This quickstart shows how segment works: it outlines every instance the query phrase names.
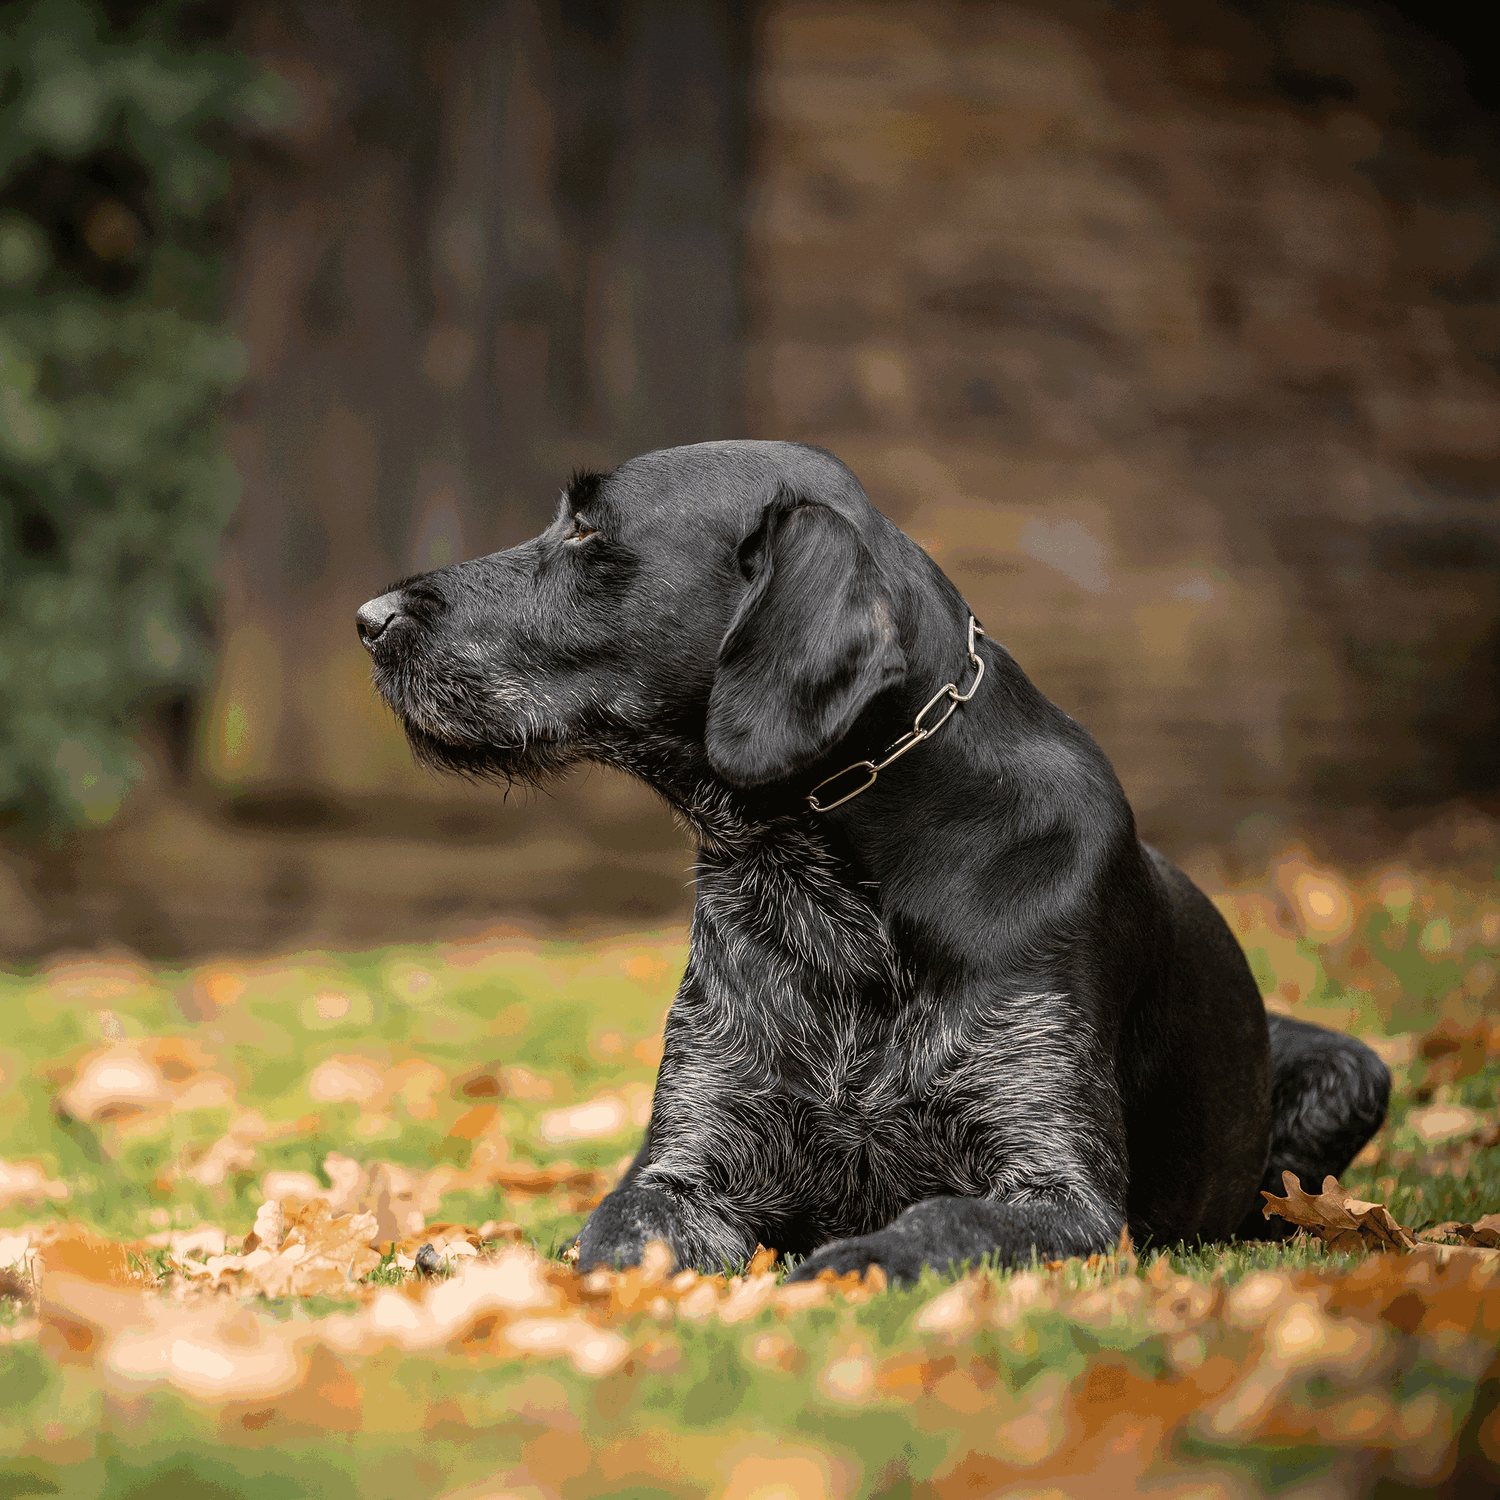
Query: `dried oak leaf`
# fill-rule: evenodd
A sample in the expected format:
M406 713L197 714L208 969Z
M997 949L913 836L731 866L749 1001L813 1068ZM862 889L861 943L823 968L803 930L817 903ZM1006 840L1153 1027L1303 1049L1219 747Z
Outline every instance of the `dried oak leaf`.
M1441 1238L1456 1239L1465 1245L1480 1248L1500 1248L1500 1214L1487 1214L1473 1223L1450 1221L1438 1224L1423 1232L1423 1238Z
M298 1209L287 1217L285 1237L282 1244L283 1254L300 1244L306 1247L307 1259L323 1258L350 1269L351 1278L356 1279L379 1265L381 1253L372 1245L376 1228L375 1214L367 1212L349 1215L335 1215L326 1200L318 1200Z
M286 1210L281 1200L267 1199L258 1209L253 1228L243 1241L243 1254L248 1254L263 1246L274 1253L280 1250L286 1234Z
M243 1291L274 1299L290 1295L347 1296L355 1283L379 1264L382 1256L372 1245L377 1227L374 1213L334 1216L325 1198L312 1201L283 1200L275 1209L263 1204L252 1232L246 1239L247 1250L243 1255L210 1257L206 1265L216 1285L225 1274L235 1274Z
M1320 1195L1305 1193L1296 1174L1286 1170L1281 1176L1287 1196L1281 1199L1263 1190L1265 1217L1279 1216L1318 1235L1329 1248L1344 1251L1371 1250L1408 1251L1418 1243L1415 1234L1396 1222L1384 1205L1354 1199L1331 1175L1325 1178Z

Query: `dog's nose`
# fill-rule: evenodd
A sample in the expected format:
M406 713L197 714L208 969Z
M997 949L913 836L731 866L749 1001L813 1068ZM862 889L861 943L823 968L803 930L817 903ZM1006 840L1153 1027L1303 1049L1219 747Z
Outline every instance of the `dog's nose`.
M401 598L399 592L390 592L366 603L356 613L357 630L363 644L368 648L381 636L393 620L399 616L401 611Z

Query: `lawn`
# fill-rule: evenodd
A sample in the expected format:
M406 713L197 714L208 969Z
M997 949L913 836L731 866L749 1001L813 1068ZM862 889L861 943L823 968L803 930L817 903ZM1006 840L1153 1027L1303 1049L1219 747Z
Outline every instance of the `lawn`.
M1495 884L1399 867L1341 875L1293 850L1219 896L1271 1004L1369 1036L1391 1065L1397 1086L1389 1123L1343 1180L1357 1199L1384 1205L1417 1247L1379 1253L1361 1229L1274 1246L1122 1246L1109 1255L887 1289L878 1277L790 1286L768 1252L719 1276L673 1275L663 1256L634 1271L578 1277L556 1256L627 1161L647 1115L664 1014L686 955L680 931L573 945L500 934L442 945L165 969L110 955L79 955L0 982L0 1496L412 1497L769 1496L1246 1495L1324 1484L1318 1493L1495 1492L1500 1478L1500 1235L1476 1221L1500 1211L1499 900Z

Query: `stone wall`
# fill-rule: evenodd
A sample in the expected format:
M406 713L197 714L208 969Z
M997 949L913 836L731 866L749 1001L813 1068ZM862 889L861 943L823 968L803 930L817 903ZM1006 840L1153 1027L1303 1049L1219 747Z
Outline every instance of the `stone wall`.
M1431 40L1330 7L1286 8L1276 29L1221 6L783 3L766 8L758 55L749 251L751 430L824 444L852 465L875 501L925 544L1045 691L1093 730L1116 762L1146 828L1171 843L1222 838L1246 813L1270 809L1309 819L1335 807L1430 805L1500 785L1496 696L1500 311L1496 283L1500 194L1459 127L1481 126Z

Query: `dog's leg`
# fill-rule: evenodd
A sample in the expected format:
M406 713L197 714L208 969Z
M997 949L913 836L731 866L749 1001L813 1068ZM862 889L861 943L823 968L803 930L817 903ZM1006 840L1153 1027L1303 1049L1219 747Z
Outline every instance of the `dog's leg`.
M1105 1049L1082 1007L1070 995L1029 989L978 1004L960 1004L931 1025L925 1072L915 1068L912 1086L932 1102L952 1140L964 1142L963 1174L979 1189L970 1196L932 1196L913 1203L881 1230L824 1245L795 1271L797 1280L880 1265L892 1281L911 1282L927 1267L945 1275L953 1267L986 1259L1005 1266L1026 1265L1034 1256L1064 1258L1112 1249L1124 1225L1128 1172L1121 1104Z
M727 1205L723 1207L633 1174L597 1206L579 1237L578 1271L639 1264L646 1245L653 1240L664 1241L672 1249L677 1267L737 1266L756 1250L755 1236L735 1220Z
M1272 1071L1272 1132L1269 1159L1261 1187L1280 1195L1284 1192L1282 1172L1295 1172L1306 1192L1318 1192L1326 1176L1338 1177L1385 1120L1391 1079L1387 1067L1370 1048L1350 1037L1280 1015L1269 1015ZM1258 1197L1237 1232L1241 1239L1282 1239L1296 1228L1282 1219L1264 1219L1263 1200Z
M893 1282L914 1282L926 1267L944 1274L987 1257L999 1265L1016 1266L1039 1257L1085 1256L1107 1250L1117 1244L1124 1221L1122 1213L1102 1209L1092 1198L1071 1190L1054 1194L1026 1191L1001 1200L954 1197L933 1197L912 1205L881 1231L827 1244L796 1268L789 1280L811 1280L826 1269L841 1274L879 1264Z

